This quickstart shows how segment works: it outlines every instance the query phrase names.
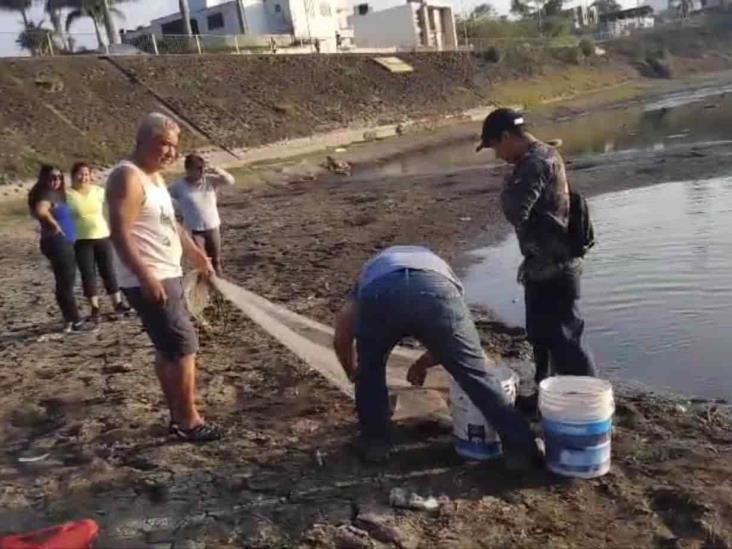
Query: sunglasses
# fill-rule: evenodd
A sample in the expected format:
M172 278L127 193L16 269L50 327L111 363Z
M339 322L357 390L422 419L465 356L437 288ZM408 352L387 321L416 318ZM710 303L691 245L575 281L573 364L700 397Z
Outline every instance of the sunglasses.
M51 174L49 178L52 181L59 181L63 179L63 176L60 174Z

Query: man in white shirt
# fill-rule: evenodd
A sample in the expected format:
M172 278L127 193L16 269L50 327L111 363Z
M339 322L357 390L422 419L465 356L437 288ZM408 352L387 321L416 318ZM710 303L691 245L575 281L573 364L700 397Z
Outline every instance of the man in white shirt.
M220 428L201 419L195 404L195 374L198 339L187 310L183 293L181 259L184 251L196 269L206 276L213 276L211 261L176 221L172 201L160 172L176 160L180 129L175 121L162 114L154 113L147 116L139 127L135 149L129 158L120 162L110 174L106 192L110 221L111 237L118 257L117 270L119 282L131 305L135 308L155 348L155 369L171 413L170 432L184 442L204 442L221 438Z
M182 217L183 224L191 233L195 242L204 250L211 260L217 275L221 277L221 240L220 227L221 223L217 203L217 191L222 186L233 185L235 181L234 177L226 171L220 168L207 166L205 161L199 154L189 154L185 160L186 176L172 185L169 192L175 201L178 211Z

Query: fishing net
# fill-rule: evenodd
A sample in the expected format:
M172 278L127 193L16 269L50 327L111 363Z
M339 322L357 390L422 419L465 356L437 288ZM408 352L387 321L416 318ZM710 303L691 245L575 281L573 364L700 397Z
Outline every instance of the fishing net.
M231 317L225 302L229 302L340 391L352 398L354 394L353 384L346 376L332 349L333 328L293 312L258 295L223 279L216 278L209 282L194 272L184 277L184 290L190 313L204 327L212 330L212 324L220 326L223 321L227 333L238 328L227 320ZM387 370L387 381L391 394L395 420L426 416L444 418L449 417L446 400L446 395L449 384L447 374L440 368L431 368L423 388L414 388L405 380L408 367L421 355L419 351L398 346L392 353Z

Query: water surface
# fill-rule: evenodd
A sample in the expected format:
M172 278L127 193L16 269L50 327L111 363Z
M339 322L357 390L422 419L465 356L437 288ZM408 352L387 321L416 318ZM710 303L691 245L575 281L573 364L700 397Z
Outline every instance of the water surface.
M586 264L581 305L587 324L589 340L603 375L638 380L658 388L699 396L732 400L732 222L732 178L672 183L602 195L590 201L599 244L591 253ZM492 308L507 323L524 326L523 289L516 282L516 270L521 260L516 239L513 235L498 246L476 252L480 261L467 271L465 280L469 301Z

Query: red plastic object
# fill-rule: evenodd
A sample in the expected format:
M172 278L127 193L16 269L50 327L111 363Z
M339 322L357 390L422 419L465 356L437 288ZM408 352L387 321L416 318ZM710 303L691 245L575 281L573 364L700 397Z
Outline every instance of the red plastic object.
M0 549L89 549L100 531L96 521L86 519L27 533L8 536L0 538Z

